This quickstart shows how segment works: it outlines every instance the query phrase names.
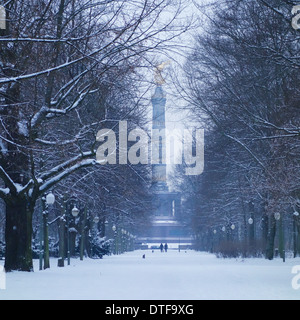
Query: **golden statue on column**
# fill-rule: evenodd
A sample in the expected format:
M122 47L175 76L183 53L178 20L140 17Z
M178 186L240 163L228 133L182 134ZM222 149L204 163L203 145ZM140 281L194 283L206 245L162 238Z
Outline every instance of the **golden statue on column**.
M154 80L156 84L161 86L162 85L166 83L166 82L162 75L162 72L166 66L171 64L171 61L169 60L160 64L155 67Z

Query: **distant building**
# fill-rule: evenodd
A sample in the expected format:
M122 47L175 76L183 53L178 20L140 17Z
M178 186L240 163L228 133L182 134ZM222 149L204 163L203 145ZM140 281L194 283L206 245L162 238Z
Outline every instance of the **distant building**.
M152 223L147 232L143 237L139 237L138 242L145 248L158 248L161 243L167 243L169 248L171 249L179 247L183 249L191 246L192 239L188 232L187 228L180 222L181 208L181 194L177 192L170 192L167 183L167 170L163 155L165 155L165 145L162 141L166 141L164 136L165 122L165 114L166 96L161 85L157 85L151 100L153 108L153 118L152 129L160 130L160 141L155 145L159 145L159 155L157 163L152 164L152 182L153 202Z

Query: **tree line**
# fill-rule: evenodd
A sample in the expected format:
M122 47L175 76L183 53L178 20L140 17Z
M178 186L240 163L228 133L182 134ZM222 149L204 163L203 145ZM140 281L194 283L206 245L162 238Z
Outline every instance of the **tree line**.
M253 0L247 1L229 0L221 3L214 1L207 6L197 6L205 20L199 33L194 38L194 48L185 65L185 81L179 87L181 95L188 103L187 109L191 115L190 119L205 128L205 172L199 177L187 177L182 174L182 168L177 168L179 178L177 184L183 191L185 196L185 211L189 218L195 237L197 248L214 251L223 256L232 256L241 254L245 256L262 254L271 260L278 251L283 259L286 250L292 250L295 257L300 254L300 190L299 186L300 132L300 108L299 32L292 27L292 9L296 2L291 1Z
M61 207L69 200L76 198L74 205L84 204L91 218L98 215L103 223L107 220L116 224L120 221L134 230L139 221L143 223L145 215L149 210L149 168L145 166L101 166L96 161L96 133L102 128L116 128L116 121L127 120L130 126L144 128L147 122L146 110L150 102L145 100L145 94L152 85L151 80L146 82L147 72L157 63L155 55L164 52L177 36L186 31L188 26L177 20L181 6L180 2L149 0L138 1L110 0L29 0L8 0L0 3L5 10L5 28L0 29L0 153L0 177L2 182L0 195L5 205L5 271L17 270L32 271L32 241L35 230L39 211L47 215L48 210L43 210L42 199L51 191L57 198L51 214L62 215ZM170 15L161 17L167 9Z

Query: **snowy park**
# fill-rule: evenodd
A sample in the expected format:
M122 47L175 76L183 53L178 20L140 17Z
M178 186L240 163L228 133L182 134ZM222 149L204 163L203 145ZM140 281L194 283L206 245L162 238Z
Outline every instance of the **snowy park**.
M179 1L161 0L12 0L0 2L0 300L63 300L142 301L255 300L300 300L300 295L300 89L300 6L297 1L271 0L183 0Z
M300 263L300 258L288 258L284 264L279 258L270 261L263 258L235 259L221 259L212 254L189 250L185 251L170 250L166 253L158 251L144 250L139 250L121 255L106 256L102 259L86 259L82 261L72 258L70 266L58 268L56 259L51 259L51 268L43 271L38 271L38 261L34 261L35 265L35 272L12 272L6 274L6 290L0 290L0 300L46 300L50 299L67 300L157 300L256 300L295 300L300 299L300 289L293 288L293 278L298 276L292 273L292 268ZM145 259L141 258L145 253ZM294 283L298 283L295 278Z

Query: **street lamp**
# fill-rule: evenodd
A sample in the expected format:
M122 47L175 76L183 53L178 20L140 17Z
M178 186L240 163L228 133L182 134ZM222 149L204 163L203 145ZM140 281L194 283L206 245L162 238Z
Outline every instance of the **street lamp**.
M106 220L105 219L104 226L104 234L105 238L107 235L106 232L107 234L109 222Z
M230 224L232 225L230 227L232 231L231 235L228 234L227 236L229 237L230 235L232 239L230 240L232 240L234 236L233 232L235 229L236 228L234 224Z
M71 254L70 249L70 221L68 217L68 213L66 216L67 216L68 235L67 236L67 251L68 265L70 265L70 258ZM74 205L74 206L71 211L72 216L75 218L77 217L79 213L79 209L77 208L75 204Z
M280 218L280 214L281 213L277 212L274 214L274 218L278 221Z
M122 229L121 230L121 253L124 253L125 249L125 240L126 230Z
M248 243L249 241L248 246L249 244L250 251L254 253L255 245L255 229L254 220L251 216L248 220L249 228L249 236Z
M224 233L226 229L224 225L221 229Z
M112 226L112 230L114 234L114 236L115 248L114 253L117 254L117 240L116 231L117 229L115 225Z
M53 205L55 201L55 197L53 193L51 192L47 194L46 199L46 203L49 205Z
M79 213L79 209L74 205L73 209L71 211L73 217L76 218L77 217Z
M41 206L40 204L41 212L41 217L39 235L39 270L42 270L43 268L43 241L44 235L43 237L44 229L44 221L45 203L45 198L43 195L41 198Z
M49 241L48 222L48 212L47 208L49 205L53 205L55 201L55 197L53 193L50 191L46 196L44 199L44 202L45 200L47 206L45 207L43 211L43 218L44 238L44 269L50 268L49 248Z
M283 220L279 212L275 212L274 215L275 220L279 222L279 249L280 255L283 260L284 263L285 261L285 255L284 240L284 236L283 223L282 219Z
M96 224L98 224L100 220L101 219L97 216L96 215L93 219L93 222Z
M213 233L212 239L211 250L212 254L214 251L215 245L217 238L216 239L217 230L215 229L214 228Z
M299 237L297 233L297 228L299 213L296 209L293 214L293 230L294 228L293 237L293 241L294 253L294 257L296 257L298 252L298 237Z

